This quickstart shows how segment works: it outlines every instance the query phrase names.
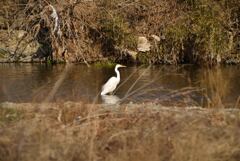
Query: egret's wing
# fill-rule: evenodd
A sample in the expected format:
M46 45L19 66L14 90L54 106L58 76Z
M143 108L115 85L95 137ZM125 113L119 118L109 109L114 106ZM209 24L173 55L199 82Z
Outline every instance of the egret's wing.
M116 82L116 78L115 77L111 77L102 87L102 89L106 89L105 88L114 86L114 85Z
M102 91L104 91L104 93L108 93L113 91L116 87L118 83L117 78L115 77L111 77L102 87Z

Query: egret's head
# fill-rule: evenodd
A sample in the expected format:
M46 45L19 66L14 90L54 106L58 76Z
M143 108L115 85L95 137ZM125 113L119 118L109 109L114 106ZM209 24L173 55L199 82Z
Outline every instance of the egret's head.
M119 64L117 64L115 68L126 67L126 66Z

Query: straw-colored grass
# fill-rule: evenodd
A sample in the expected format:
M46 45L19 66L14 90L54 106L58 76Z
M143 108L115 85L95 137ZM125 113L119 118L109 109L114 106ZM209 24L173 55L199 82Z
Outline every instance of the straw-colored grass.
M240 121L240 111L236 109L205 109L194 107L183 108L165 107L159 105L151 104L111 106L95 105L88 105L81 103L75 103L68 102L61 104L19 104L5 103L0 105L0 111L5 111L2 117L0 127L0 161L12 161L19 160L30 161L55 160L62 161L69 160L73 161L82 160L109 160L114 161L131 160L139 160L143 161L147 160L190 161L200 160L209 161L238 161L240 158L240 133L239 129ZM4 120L8 115L6 108L12 114L14 110L20 116L10 120Z

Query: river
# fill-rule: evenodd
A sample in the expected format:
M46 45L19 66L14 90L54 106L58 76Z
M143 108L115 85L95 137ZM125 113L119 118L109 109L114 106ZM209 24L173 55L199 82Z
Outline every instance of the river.
M171 65L153 66L130 66L120 69L121 77L121 82L119 87L113 96L109 96L101 97L99 94L101 90L101 86L107 81L109 77L115 75L114 68L92 65L89 67L80 64L67 66L63 64L54 65L44 64L0 64L0 102L42 102L46 101L51 102L65 102L67 101L93 103L117 103L115 102L127 103L131 102L136 103L144 103L148 102L159 103L167 105L178 105L182 106L189 105L198 105L206 107L211 106L217 106L222 105L228 107L239 107L238 100L240 93L240 66L225 66L210 68L200 67L192 65L170 66Z

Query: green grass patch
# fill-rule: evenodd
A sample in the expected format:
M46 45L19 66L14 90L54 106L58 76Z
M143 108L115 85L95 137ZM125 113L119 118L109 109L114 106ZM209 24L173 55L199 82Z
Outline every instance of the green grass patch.
M103 62L95 62L93 65L95 66L93 67L102 68L104 67L105 68L112 68L117 64L111 61L105 61Z
M23 113L19 110L8 108L6 108L0 107L0 125L9 124L9 123L13 123L21 119L23 115Z

